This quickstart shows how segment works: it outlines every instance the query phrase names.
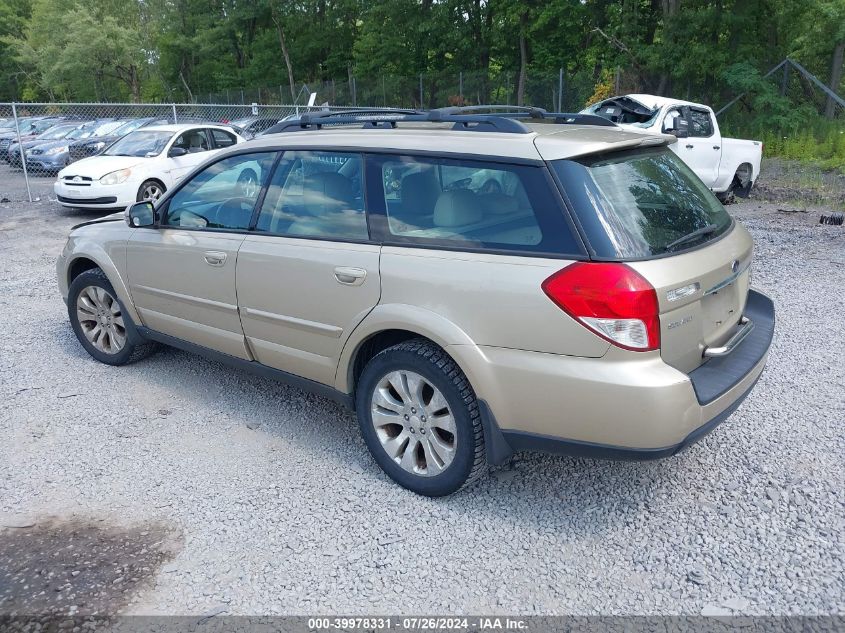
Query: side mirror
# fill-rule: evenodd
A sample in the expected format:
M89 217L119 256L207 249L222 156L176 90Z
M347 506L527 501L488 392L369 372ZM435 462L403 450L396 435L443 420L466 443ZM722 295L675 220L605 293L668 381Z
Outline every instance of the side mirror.
M152 202L148 201L142 201L134 204L128 207L125 214L125 218L128 225L133 228L148 227L153 225L155 220L155 214Z
M188 153L186 149L182 147L173 147L168 151L168 156L172 158L176 157L180 157L185 155Z
M678 138L687 138L689 135L689 122L685 119L680 117L676 117L672 120L666 122L664 132L675 136Z

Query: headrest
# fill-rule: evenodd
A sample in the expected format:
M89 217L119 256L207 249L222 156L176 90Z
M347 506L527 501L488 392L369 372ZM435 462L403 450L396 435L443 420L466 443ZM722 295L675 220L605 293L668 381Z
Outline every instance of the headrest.
M511 214L517 212L519 208L516 197L501 193L489 193L479 196L479 203L486 214L493 215L502 215Z
M320 215L327 213L339 211L350 207L354 199L351 181L341 174L334 172L318 172L306 176L303 183L303 200L305 211L312 215Z
M466 189L457 189L444 192L438 197L434 210L433 224L438 227L457 227L477 223L482 219L482 212L476 194Z
M441 191L432 169L410 174L404 177L401 182L401 197L404 210L424 215L432 213L436 200Z

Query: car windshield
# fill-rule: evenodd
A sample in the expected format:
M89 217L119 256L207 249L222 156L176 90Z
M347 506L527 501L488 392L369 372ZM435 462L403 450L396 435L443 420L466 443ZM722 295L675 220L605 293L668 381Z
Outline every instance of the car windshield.
M86 123L78 126L68 133L64 138L71 140L75 140L87 138L92 133L95 128L95 126L90 123Z
M145 119L136 119L134 120L126 121L112 132L114 136L123 136L141 127L146 121Z
M162 152L173 134L172 132L160 131L147 131L140 130L132 132L116 142L107 149L104 155L115 156L135 156L139 157L150 156L157 156Z
M651 127L659 114L661 108L649 108L639 101L628 97L617 97L597 103L585 109L584 112L601 116L616 123L645 128Z
M54 140L64 138L77 127L73 125L58 125L42 133L38 136L38 140Z
M108 135L116 129L125 123L124 121L109 121L101 124L95 129L92 135L96 137L101 136Z
M640 259L692 248L722 236L732 225L732 219L718 200L684 162L668 149L654 148L621 152L579 159L553 161L553 166L597 257L604 259Z

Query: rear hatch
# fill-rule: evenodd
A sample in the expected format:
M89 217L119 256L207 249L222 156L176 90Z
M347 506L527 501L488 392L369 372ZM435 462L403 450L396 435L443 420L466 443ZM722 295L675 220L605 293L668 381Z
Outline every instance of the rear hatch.
M737 331L744 310L749 288L752 241L746 230L734 221L715 197L684 163L665 147L637 149L550 162L587 242L593 260L626 263L655 289L659 311L660 351L664 362L688 373L705 362L704 349L722 345Z

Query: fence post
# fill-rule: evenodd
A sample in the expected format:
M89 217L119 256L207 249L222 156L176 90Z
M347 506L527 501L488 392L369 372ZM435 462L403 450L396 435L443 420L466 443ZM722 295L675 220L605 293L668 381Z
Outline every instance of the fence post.
M174 125L178 123L176 105L172 103L172 111Z
M19 123L17 115L15 102L12 102L12 112L15 123L18 147L22 163L28 198L29 202L33 202L28 175L25 157L25 154L20 134Z
M557 110L558 112L562 112L562 104L563 84L564 80L563 79L563 68L559 68L559 73L558 97Z
M423 80L423 75L424 74L420 73L419 78L419 82L420 104L420 108L424 110L424 103Z
M461 70L459 73L459 89L460 105L464 105L463 102L463 74Z

